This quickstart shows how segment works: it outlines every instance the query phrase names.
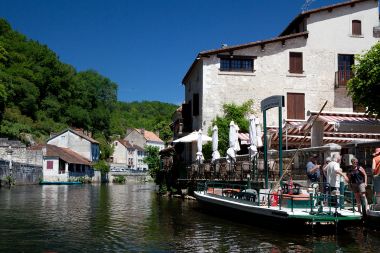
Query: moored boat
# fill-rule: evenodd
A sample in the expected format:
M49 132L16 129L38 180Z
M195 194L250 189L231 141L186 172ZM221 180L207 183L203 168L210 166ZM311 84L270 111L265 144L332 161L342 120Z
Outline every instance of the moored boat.
M278 192L271 192L267 189L255 190L240 186L223 185L213 182L206 182L203 188L194 192L194 195L199 202L206 207L211 207L212 211L223 212L237 216L254 223L268 222L276 225L281 225L288 228L303 226L326 225L332 225L342 227L353 225L361 221L362 215L352 207L344 207L343 198L332 194L324 194L317 191L313 188L308 190L300 188L298 194L293 194Z
M75 181L71 182L55 182L47 181L43 181L38 184L43 185L75 185L82 184L82 182Z

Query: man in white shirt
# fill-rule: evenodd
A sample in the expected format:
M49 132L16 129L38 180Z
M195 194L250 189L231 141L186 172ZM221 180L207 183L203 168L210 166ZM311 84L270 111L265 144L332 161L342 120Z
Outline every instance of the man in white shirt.
M348 179L347 176L343 173L341 167L340 169L341 156L338 154L334 154L332 157L332 161L325 167L326 173L327 182L330 186L331 187L331 191L336 190L338 190L340 186L341 177L343 177L348 183Z

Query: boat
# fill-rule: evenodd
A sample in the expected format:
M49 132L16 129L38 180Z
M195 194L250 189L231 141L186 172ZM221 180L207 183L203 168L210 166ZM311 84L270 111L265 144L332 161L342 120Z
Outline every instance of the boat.
M373 192L373 203L369 205L369 207L365 214L365 222L366 226L371 228L380 229L380 195L376 196L375 192L379 192L380 190L380 177L374 177L372 192Z
M353 206L345 206L341 204L343 197L334 196L334 190L331 195L318 192L317 187L303 189L299 186L293 190L288 191L272 192L268 189L250 189L245 186L239 185L224 184L209 181L203 184L194 193L195 197L201 205L210 210L239 217L251 223L259 224L263 222L266 224L270 223L287 228L300 227L298 226L331 225L342 227L350 226L361 222L362 217L361 213L357 212ZM287 190L283 186L282 190Z
M42 181L38 184L43 185L78 185L83 183L81 182L76 181L70 182L58 182L46 181Z

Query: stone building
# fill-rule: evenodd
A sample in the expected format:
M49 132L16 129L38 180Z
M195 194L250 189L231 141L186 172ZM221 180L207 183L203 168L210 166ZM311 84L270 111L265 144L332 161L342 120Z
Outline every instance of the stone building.
M282 115L285 120L301 121L306 120L307 111L319 111L324 102L328 101L325 111L330 111L346 113L359 112L363 110L354 104L347 94L346 83L352 77L351 66L355 63L354 55L364 53L379 41L379 19L378 0L353 0L303 12L293 19L277 37L233 46L224 45L219 49L203 51L198 54L185 75L182 81L185 91L185 101L182 105L182 120L176 122L183 124L182 128L188 133L202 128L205 132L210 128L212 120L218 115L222 115L223 105L227 103L241 104L252 98L257 117L262 118L259 105L263 99L273 95L280 95L284 97L285 106L282 110ZM272 110L267 111L267 126L278 126L278 110ZM194 156L194 145L188 145L185 150L187 160ZM172 125L173 130L179 128Z
M274 95L282 95L285 99L285 106L283 110L283 115L286 119L299 120L305 120L307 110L318 112L325 100L329 101L324 111L347 112L354 112L359 110L347 95L346 84L352 75L351 67L354 63L354 55L363 53L380 40L377 32L379 25L378 1L370 0L353 0L304 12L300 14L275 38L233 46L224 46L218 49L203 51L199 53L182 80L185 90L185 102L182 106L183 124L185 129L189 132L203 128L206 132L215 116L222 114L222 106L226 103L233 103L240 104L250 99L254 100L254 108L260 118L260 103L264 98ZM269 110L267 116L267 125L278 125L277 118L277 110Z

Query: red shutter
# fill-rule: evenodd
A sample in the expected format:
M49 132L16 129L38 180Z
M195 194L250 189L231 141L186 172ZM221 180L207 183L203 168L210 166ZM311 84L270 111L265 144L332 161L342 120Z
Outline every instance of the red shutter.
M53 166L54 162L52 161L47 161L47 169L53 169Z

